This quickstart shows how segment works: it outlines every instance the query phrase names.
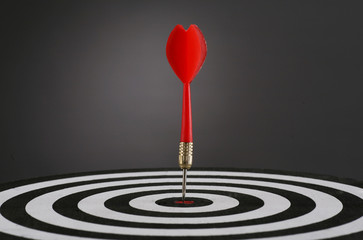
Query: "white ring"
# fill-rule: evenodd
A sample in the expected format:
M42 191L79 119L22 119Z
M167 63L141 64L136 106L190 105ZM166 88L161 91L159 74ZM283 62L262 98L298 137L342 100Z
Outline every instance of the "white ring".
M0 206L9 200L21 194L31 191L53 186L70 183L74 183L92 180L111 180L116 178L162 176L180 176L179 172L170 171L164 172L158 172L138 172L124 173L102 174L66 178L35 183L21 186L13 188L0 192ZM331 181L303 177L289 176L277 174L254 173L246 172L206 171L193 171L188 175L209 176L249 177L280 180L304 183L327 187L346 192L363 200L363 189L355 186ZM355 233L363 231L363 217L361 217L345 224L325 229L318 230L305 233L284 236L259 238L267 240L278 239L283 240L287 239L302 240L323 239L337 237ZM97 238L80 237L48 232L30 228L11 222L0 214L0 231L10 235L35 239L48 240L48 239L61 240L95 239ZM236 233L226 231L224 235L230 235Z
M188 193L188 197L204 198L212 201L212 204L206 206L192 207L187 207L183 208L181 207L177 207L163 206L156 204L156 201L161 199L170 198L180 197L180 193L166 193L164 194L155 194L143 196L133 199L129 203L130 206L134 208L146 211L160 212L169 213L201 213L217 211L225 210L231 208L235 207L239 205L239 201L233 198L222 195L212 194L208 194ZM179 185L177 189L180 189ZM194 189L193 187L188 189Z
M227 191L248 194L259 198L264 201L264 205L262 207L252 211L228 215L208 217L177 217L179 218L146 216L135 215L113 211L105 207L104 203L107 199L124 194L122 190L111 191L93 195L83 199L78 204L79 209L88 214L103 218L115 220L125 220L131 222L169 224L203 224L216 223L231 222L249 220L270 216L284 211L290 207L290 202L285 198L276 194L252 189L231 187L211 186L201 186L191 185L187 188L195 190L208 190ZM133 189L138 192L142 192L151 191L157 189L163 190L166 189L180 189L180 186L170 185L171 186L149 187L145 187ZM50 203L41 202L40 204L48 204ZM200 196L208 197L201 193ZM48 197L47 196L49 202L49 195Z

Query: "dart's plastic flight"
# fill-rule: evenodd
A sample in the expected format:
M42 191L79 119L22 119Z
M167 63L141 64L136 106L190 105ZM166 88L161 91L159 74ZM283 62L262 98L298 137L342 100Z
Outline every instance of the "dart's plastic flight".
M169 62L172 68L176 74L183 83L190 83L198 73L204 62L207 53L207 49L205 40L203 35L199 28L195 25L191 25L186 31L182 25L176 25L169 37L166 48L166 54Z
M186 170L191 168L192 164L193 145L192 126L191 98L190 91L190 84L198 73L204 62L207 52L206 42L202 33L198 27L193 24L186 31L182 25L177 25L170 34L166 47L166 53L169 63L177 76L184 83L183 92L182 125L181 132L181 136L179 148L179 165L182 170L183 168L183 174L182 197L184 202L186 183Z

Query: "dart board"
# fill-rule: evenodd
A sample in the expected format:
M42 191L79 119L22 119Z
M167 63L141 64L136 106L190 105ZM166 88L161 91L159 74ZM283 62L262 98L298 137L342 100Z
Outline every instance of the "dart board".
M241 239L292 240L325 239L363 239L363 192L362 183L354 180L344 180L333 177L263 170L215 169L194 169L188 172L186 202L181 202L181 171L166 169L148 169L144 170L130 170L84 173L47 177L3 184L0 189L0 239L74 240L109 239Z

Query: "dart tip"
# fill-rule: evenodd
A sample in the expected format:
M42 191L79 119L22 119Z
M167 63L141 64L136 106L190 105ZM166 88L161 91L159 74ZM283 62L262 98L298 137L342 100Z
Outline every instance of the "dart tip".
M182 201L185 201L186 189L186 185L187 173L187 169L183 169L183 173L182 184Z

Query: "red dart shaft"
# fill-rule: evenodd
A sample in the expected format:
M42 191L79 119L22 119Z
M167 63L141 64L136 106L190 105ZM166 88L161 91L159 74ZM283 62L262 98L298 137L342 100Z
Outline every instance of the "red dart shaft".
M181 142L193 142L192 129L192 118L191 99L190 85L189 83L185 83L183 89L183 98L182 117L181 137L180 143Z

